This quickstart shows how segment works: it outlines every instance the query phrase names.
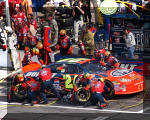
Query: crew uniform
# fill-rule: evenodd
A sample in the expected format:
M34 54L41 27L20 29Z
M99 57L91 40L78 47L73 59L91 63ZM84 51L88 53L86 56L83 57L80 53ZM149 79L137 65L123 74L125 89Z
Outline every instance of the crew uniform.
M108 89L105 85L104 83L104 79L102 77L101 79L94 81L96 80L92 81L91 85L92 99L93 101L91 102L94 102L96 104L100 102L101 103L97 105L102 108L107 106L107 102L106 101L102 95L102 94L104 90L104 89L108 91Z
M28 47L25 47L25 51L24 49L25 54L22 62L23 66L25 66L31 63L31 56L32 58L30 51Z
M115 68L119 67L120 64L117 58L111 55L109 51L106 51L105 54L105 58L104 63L102 60L101 65L106 66L110 68Z
M59 95L58 91L56 91L55 87L53 85L53 80L51 78L51 70L48 68L44 68L40 71L39 75L39 79L43 82L41 82L41 88L40 89L41 95L44 101L44 104L47 104L48 102L47 98L46 97L45 90L47 89L51 89L52 91L53 92L54 92L57 98L60 99L60 95Z
M38 100L37 96L38 98L39 95L40 83L33 78L25 78L28 80L26 81L22 84L22 86L27 88L27 99L28 103L32 104L30 105L33 106L35 102L36 104ZM24 105L24 102L23 103Z
M90 81L92 78L92 76L88 73L87 73L83 75L79 75L76 79L77 83L76 81L77 85L74 86L74 91L77 92L77 88L81 86L84 87L85 90L89 90L90 86Z
M65 30L61 30L60 32L60 36L58 40L59 50L60 48L60 54L63 55L67 55L72 54L72 41L71 41L69 36L67 34L66 36L66 31Z
M95 55L95 59L100 61L104 61L105 55L104 55L106 51L107 50L103 49L97 50L96 48Z

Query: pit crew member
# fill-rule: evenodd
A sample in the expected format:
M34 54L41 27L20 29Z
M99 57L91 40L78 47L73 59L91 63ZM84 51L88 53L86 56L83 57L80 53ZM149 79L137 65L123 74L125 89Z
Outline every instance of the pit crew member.
M31 62L31 56L32 58L29 47L25 47L24 52L25 54L22 62L23 66L29 65Z
M98 106L101 108L103 108L107 106L108 105L107 102L103 96L102 93L104 90L104 89L108 91L108 89L105 85L104 82L104 78L101 77L101 78L97 80L93 80L91 83L91 88L92 96L92 100L93 104L97 104L98 102Z
M69 36L67 35L66 30L62 30L64 29L60 30L60 36L58 40L57 49L60 49L60 54L63 55L67 55L72 54L72 43Z
M107 51L104 53L105 57L104 61L102 61L99 63L103 66L105 66L109 68L118 68L120 64L119 60L115 57L111 55L112 54L108 51Z
M59 91L56 91L55 87L53 85L53 80L51 78L51 70L49 68L45 68L45 64L44 66L43 64L42 69L39 74L39 78L41 82L40 92L42 97L44 101L43 104L48 104L48 101L46 97L45 90L51 89L52 91L53 92L54 92L58 100L59 98L60 100L60 96L58 92Z

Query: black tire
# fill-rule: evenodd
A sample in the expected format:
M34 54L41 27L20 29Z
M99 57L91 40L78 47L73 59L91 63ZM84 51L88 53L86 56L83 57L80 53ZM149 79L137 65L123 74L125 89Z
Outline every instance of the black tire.
M86 91L86 90L83 89L85 88L78 88L78 91L75 93L74 98L75 96L75 101L80 104L84 104L88 102L89 101L91 97L91 93L90 90Z
M110 99L114 96L115 92L113 83L111 81L107 80L105 80L105 84L109 89L110 87L110 91L108 92L104 91L103 95L106 99Z
M19 85L18 83L15 87L16 90L12 92L12 94L14 98L19 100L23 100L27 98L27 91L24 87L23 89L21 82Z

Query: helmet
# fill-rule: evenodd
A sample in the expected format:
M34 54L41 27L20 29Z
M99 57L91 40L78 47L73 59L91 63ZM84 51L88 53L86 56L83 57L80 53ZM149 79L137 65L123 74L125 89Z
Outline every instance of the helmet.
M23 82L24 80L24 75L21 73L16 76L16 77L19 82Z
M104 82L105 80L102 76L99 80L98 78L98 81Z
M35 47L34 49L33 47L33 55L38 55L39 53L39 49Z
M89 73L85 73L83 77L85 78L89 78L90 76L90 74Z
M60 29L60 34L61 36L66 35L66 30L62 29L61 31Z
M24 52L29 52L30 51L29 47L25 47Z
M38 41L36 46L38 49L42 49L43 47L43 45L41 41Z
M103 54L107 51L105 49L101 49L100 48L99 53L103 53Z
M103 54L107 57L111 55L110 51L107 51Z

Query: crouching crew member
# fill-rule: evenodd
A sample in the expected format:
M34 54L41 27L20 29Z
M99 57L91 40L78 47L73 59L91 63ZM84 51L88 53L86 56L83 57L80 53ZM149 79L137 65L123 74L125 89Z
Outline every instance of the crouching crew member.
M60 49L60 54L63 55L68 55L72 54L72 43L69 36L67 35L66 30L62 30L64 29L60 30L60 36L58 40L57 49Z
M98 106L101 108L106 107L107 106L107 102L103 96L102 94L105 88L106 89L108 90L109 89L105 86L104 82L104 78L100 77L102 78L94 81L92 81L91 85L92 99L92 103L93 101L96 105L98 102Z
M107 50L104 54L105 56L105 60L100 62L102 66L106 66L110 68L118 68L120 64L119 60L115 57L111 55L112 54L108 51Z
M29 65L31 62L31 56L32 58L29 47L25 47L24 52L25 53L22 63L23 66Z
M78 87L82 86L82 88L83 86L85 90L89 90L90 86L90 81L92 78L91 74L87 73L83 75L79 75L77 79L77 87L75 84L74 89L74 91L77 92Z
M58 100L59 98L60 100L60 96L58 92L59 91L56 91L55 87L53 85L53 80L51 78L51 70L49 68L45 68L44 64L42 67L42 69L39 74L39 78L41 82L40 92L42 97L44 101L45 102L42 104L47 104L48 102L47 98L46 97L45 90L49 90L48 89L52 90L52 93L53 91L56 96Z
M27 99L28 103L30 103L32 107L33 105L38 103L38 96L40 96L39 92L40 84L38 81L34 80L34 78L25 78L27 79L26 83L27 91Z

